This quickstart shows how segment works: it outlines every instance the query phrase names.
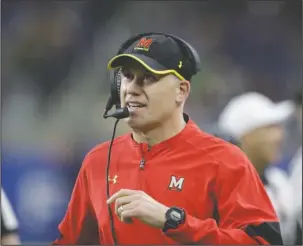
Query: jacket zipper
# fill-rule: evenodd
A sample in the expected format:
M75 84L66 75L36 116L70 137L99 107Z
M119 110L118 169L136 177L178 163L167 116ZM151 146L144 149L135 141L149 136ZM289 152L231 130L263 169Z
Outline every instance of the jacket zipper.
M143 171L146 163L144 156L144 152L142 148L142 145L140 145L140 149L141 157L139 168L141 168L139 169Z
M140 170L143 170L145 166L145 161L144 157L141 157L140 164L139 168L140 166Z
M144 170L146 162L144 155L143 148L142 150L142 145L140 145L140 151L141 157L139 165L139 175L138 182L137 186L138 190L143 190L143 186L144 174Z

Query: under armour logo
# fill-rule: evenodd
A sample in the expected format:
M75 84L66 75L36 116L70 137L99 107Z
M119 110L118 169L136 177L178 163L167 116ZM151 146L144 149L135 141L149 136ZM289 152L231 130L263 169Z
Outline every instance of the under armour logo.
M178 180L176 176L171 176L171 180L169 185L169 189L172 190L174 190L181 191L183 187L184 179L183 177L180 177Z
M116 175L112 178L111 179L109 175L108 178L109 183L110 182L113 182L113 184L116 184L117 182L118 175Z
M179 69L181 69L183 65L183 62L181 61L179 61L179 66L178 64Z

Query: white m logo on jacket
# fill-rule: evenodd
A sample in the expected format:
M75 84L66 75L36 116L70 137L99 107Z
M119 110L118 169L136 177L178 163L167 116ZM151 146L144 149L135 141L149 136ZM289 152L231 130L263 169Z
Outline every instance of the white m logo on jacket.
M169 185L169 189L172 190L174 190L181 191L183 187L184 179L185 178L181 177L179 179L175 176L171 176L171 180Z

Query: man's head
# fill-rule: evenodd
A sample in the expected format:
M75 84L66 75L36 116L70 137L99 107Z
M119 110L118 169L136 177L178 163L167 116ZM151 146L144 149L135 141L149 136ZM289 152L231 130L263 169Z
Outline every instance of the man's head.
M290 115L292 111L291 108L283 104L276 104L263 95L253 92L249 92L234 98L229 102L219 117L218 125L221 130L231 135L235 138L239 140L241 147L255 165L261 165L264 167L276 161L279 157L281 144L284 136L284 133L282 124Z
M196 67L197 64L192 55L182 42L176 40L172 37L160 34L143 36L130 42L123 46L115 57L111 59L108 65L108 69L119 69L121 74L121 82L120 95L121 107L128 107L130 113L129 117L124 120L134 129L145 132L157 127L164 123L182 115L183 107L190 90L190 78L197 72Z

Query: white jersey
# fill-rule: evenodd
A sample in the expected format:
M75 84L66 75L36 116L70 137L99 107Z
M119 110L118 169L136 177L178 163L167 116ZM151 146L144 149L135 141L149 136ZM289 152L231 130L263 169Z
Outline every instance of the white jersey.
M284 244L292 243L293 239L293 231L295 231L295 227L294 220L295 220L293 210L293 197L292 188L289 181L287 174L282 170L275 167L271 167L266 170L265 175L266 182L264 184L267 192L276 212L280 222L280 227L283 240Z
M6 234L8 234L14 232L18 229L18 222L12 207L5 193L1 187L1 229L1 234L2 236Z
M294 196L293 201L293 207L292 207L294 215L296 221L300 226L302 230L302 147L300 147L293 158L290 164L290 175L289 179L292 190L293 196Z

